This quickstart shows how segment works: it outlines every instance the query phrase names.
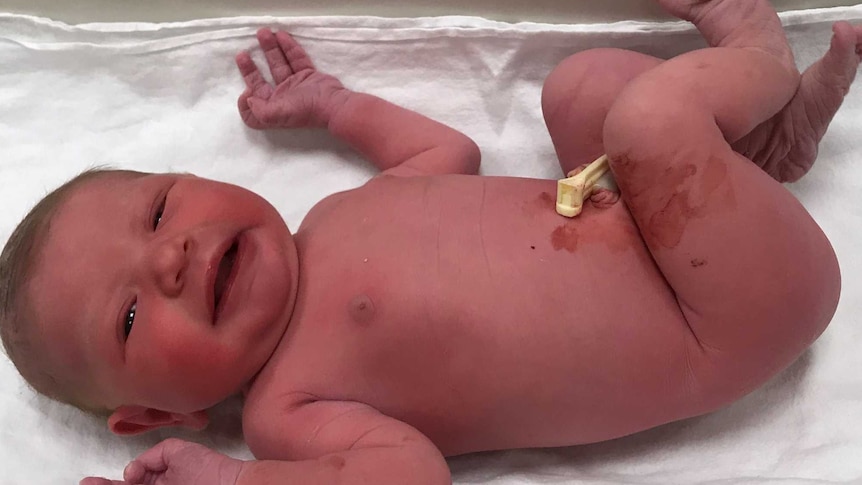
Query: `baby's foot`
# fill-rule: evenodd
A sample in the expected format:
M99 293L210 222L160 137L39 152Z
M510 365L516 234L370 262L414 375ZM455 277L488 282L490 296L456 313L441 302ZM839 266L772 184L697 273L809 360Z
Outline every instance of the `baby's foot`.
M795 71L793 56L786 39L779 18L768 0L656 0L665 10L675 16L693 23L698 29L711 47L729 47L752 48L772 54L787 68Z
M833 27L834 34L829 51L803 74L796 94L782 111L756 128L748 135L734 144L734 149L753 161L779 182L794 182L810 170L817 156L818 145L854 80L862 57L862 26L854 26L846 22L838 22Z

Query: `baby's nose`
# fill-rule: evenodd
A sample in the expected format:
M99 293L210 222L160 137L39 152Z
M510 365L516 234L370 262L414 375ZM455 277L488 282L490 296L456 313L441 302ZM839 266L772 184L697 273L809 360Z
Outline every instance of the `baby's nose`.
M156 284L161 291L170 297L178 296L183 287L193 243L192 239L182 235L159 241L155 241L150 262Z

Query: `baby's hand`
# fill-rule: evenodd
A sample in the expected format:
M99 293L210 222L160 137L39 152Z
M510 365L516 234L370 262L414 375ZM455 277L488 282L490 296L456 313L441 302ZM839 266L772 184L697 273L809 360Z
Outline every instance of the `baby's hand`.
M236 62L248 88L239 98L238 107L243 120L249 127L257 129L278 128L325 127L334 113L347 97L348 92L335 77L317 71L304 49L286 32L281 31L274 33L268 29L261 29L257 33L259 43L264 52L275 84L275 88L266 82L247 51L236 56Z
M224 455L197 444L175 439L168 439L145 452L125 467L122 481L91 477L82 480L79 485L128 485L147 484L170 485L235 485L243 462Z

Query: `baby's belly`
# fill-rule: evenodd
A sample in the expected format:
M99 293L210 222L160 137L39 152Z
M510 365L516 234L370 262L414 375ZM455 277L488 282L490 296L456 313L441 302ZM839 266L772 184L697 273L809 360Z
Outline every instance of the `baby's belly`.
M588 203L579 218L565 219L554 212L555 181L493 178L463 178L448 184L412 187L413 198L405 197L398 187L375 187L377 196L405 201L400 210L362 210L362 198L354 205L366 220L349 252L362 264L348 271L341 298L348 304L367 297L375 313L357 326L356 314L341 319L346 327L337 345L348 377L341 384L341 398L359 399L420 429L448 454L503 448L570 445L613 438L668 421L680 413L680 385L685 377L685 327L677 302L651 258L623 202L601 210Z

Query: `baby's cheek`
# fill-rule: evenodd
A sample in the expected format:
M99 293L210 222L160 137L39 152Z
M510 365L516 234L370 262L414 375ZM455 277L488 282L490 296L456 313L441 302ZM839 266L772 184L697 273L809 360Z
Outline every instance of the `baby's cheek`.
M212 371L214 367L218 367L216 363L222 350L218 344L218 342L210 338L200 337L198 338L178 338L169 348L166 356L166 362L170 368L169 370L179 375L188 374L199 374L208 371Z
M243 370L242 351L231 339L226 339L205 322L186 317L181 308L171 307L154 308L143 325L135 329L141 331L130 339L130 344L138 352L134 357L135 366L140 370L141 391L170 398L175 407L201 408L210 406L224 399L241 387Z
M164 325L154 331L146 352L146 367L166 381L184 381L193 374L201 371L210 357L214 353L213 344L207 336L198 334L185 326L175 325Z
M205 339L190 341L183 345L171 346L170 351L166 353L163 367L160 371L163 377L164 386L170 388L177 400L183 407L196 408L204 408L213 405L227 397L226 393L230 394L230 388L232 386L231 365L225 365L225 355L216 343Z

